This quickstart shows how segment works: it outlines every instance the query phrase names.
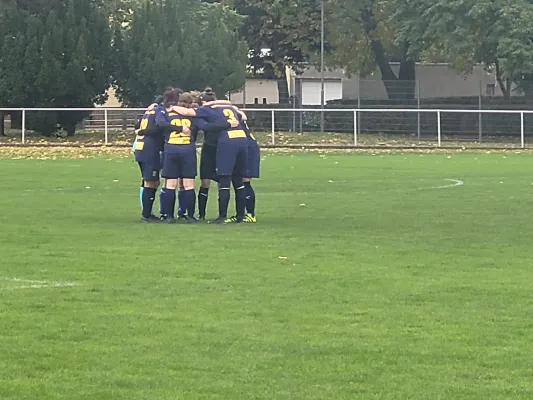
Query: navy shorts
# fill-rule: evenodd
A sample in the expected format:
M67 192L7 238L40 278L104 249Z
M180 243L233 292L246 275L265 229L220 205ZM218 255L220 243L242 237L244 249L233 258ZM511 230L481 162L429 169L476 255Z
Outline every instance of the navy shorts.
M233 139L232 142L227 142L219 143L217 147L216 162L216 174L219 176L232 176L245 177L247 171L248 149L248 144L247 139Z
M160 166L158 162L138 162L140 168L142 179L145 181L155 181L159 180Z
M200 172L200 179L207 179L211 180L215 179L216 171L217 146L208 145L204 144L201 149Z
M258 143L254 141L249 143L248 148L247 163L247 167L246 174L243 176L246 178L260 178L260 149Z
M197 156L195 147L193 146L176 153L165 153L162 173L162 177L166 179L179 179L177 178L194 179L197 175Z

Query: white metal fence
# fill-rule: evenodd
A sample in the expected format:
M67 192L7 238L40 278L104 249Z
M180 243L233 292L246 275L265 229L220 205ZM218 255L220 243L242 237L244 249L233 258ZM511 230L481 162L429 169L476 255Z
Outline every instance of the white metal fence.
M251 122L252 130L261 133L262 144L279 145L285 144L283 138L305 134L310 142L297 144L323 144L331 137L340 138L339 144L347 146L364 146L368 144L362 138L377 136L387 139L404 136L416 143L440 147L447 141L474 143L485 141L489 143L511 143L514 147L525 148L528 137L533 140L533 110L496 110L391 108L331 109L327 108L299 109L288 108L272 109L251 108L245 109ZM0 108L0 112L19 116L21 124L18 130L6 130L11 134L20 132L20 140L23 144L28 142L28 118L38 112L85 112L92 114L80 124L79 129L103 135L103 144L113 144L109 133L131 131L137 118L145 110L137 108ZM321 120L325 120L325 131L320 132Z

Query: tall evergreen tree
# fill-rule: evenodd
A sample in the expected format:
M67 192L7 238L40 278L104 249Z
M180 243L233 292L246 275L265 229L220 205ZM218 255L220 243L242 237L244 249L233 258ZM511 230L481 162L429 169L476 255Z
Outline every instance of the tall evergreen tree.
M51 0L26 1L22 0L13 0L13 6L9 7L2 18L0 42L0 105L10 107L91 107L96 103L102 103L106 100L104 94L111 82L111 37L108 20L93 3L82 0ZM51 134L60 129L65 129L69 135L73 134L77 123L86 116L86 113L70 112L50 112L36 113L28 113L28 127L45 134Z
M240 18L228 8L218 4L204 4L199 0L158 0L148 2L135 14L130 29L123 33L117 30L114 37L115 79L118 96L125 104L139 106L151 102L155 93L161 92L166 86L178 86L185 90L200 89L209 84L221 94L240 89L244 84L246 64L246 47L238 36Z

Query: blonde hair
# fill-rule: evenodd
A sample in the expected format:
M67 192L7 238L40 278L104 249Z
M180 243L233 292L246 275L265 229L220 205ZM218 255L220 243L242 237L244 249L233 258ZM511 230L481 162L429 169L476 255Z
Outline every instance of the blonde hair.
M189 107L193 102L193 96L188 92L186 92L181 94L180 93L178 101L180 106Z

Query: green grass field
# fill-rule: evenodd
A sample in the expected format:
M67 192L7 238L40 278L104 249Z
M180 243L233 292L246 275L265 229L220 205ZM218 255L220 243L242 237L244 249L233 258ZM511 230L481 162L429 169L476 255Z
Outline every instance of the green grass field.
M18 159L0 158L0 400L39 399L155 400L196 399L392 399L533 399L533 243L533 157L529 154L358 154L280 153L264 155L262 179L256 183L259 223L223 226L145 225L139 223L138 169L130 157L103 155L88 158ZM216 195L210 198L210 215L215 215Z

